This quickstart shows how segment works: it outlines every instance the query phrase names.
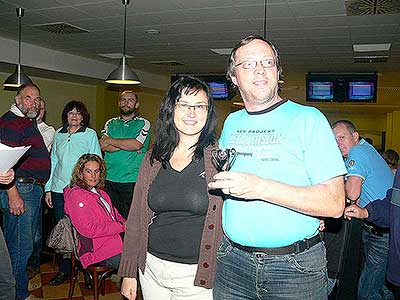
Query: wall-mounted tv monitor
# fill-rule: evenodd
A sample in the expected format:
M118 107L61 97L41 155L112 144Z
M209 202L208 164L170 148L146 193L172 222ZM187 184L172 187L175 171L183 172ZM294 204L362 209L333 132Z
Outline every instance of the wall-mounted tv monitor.
M332 101L333 99L333 88L334 86L332 81L309 81L308 83L307 100L311 101L315 100L316 101Z
M227 82L208 81L207 82L207 83L211 89L212 93L214 99L226 99L229 97L228 86Z
M348 84L348 101L376 101L376 81L349 81Z
M308 73L306 77L306 100L314 102L376 102L377 98L377 73Z
M236 91L231 86L226 79L225 75L206 75L178 74L171 77L171 84L177 80L180 76L188 75L196 77L206 82L210 88L213 96L214 100L231 100L234 96Z

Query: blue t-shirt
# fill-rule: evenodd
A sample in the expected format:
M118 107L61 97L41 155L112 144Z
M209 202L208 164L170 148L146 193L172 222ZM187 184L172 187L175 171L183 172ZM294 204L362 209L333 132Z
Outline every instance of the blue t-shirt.
M225 122L220 141L220 148L235 148L238 154L231 171L246 172L294 186L307 186L319 184L337 176L345 174L346 170L332 131L325 117L317 109L297 104L291 101L283 101L265 111L251 114L244 109L229 115ZM318 232L319 220L315 218L275 204L256 199L252 200L228 199L224 202L223 211L223 228L226 235L235 242L246 246L269 247L276 247L289 245L299 240L313 236ZM321 195L321 201L324 201L324 195Z
M346 159L346 166L348 170L346 177L355 176L362 178L362 186L360 198L360 206L364 207L369 203L378 199L383 199L385 196L388 189L392 187L394 178L394 176L389 166L375 148L363 139L361 139L359 143L351 148Z

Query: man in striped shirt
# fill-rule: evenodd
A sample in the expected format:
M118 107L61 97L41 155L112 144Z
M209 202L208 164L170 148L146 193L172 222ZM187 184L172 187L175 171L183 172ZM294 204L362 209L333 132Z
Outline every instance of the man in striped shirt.
M49 177L50 169L50 159L48 150L38 129L35 118L38 112L40 100L40 89L34 84L26 84L18 88L14 103L9 110L0 119L0 138L2 143L12 147L30 145L31 147L14 167L15 175L15 180L7 186L2 186L0 190L0 200L4 215L4 221L3 228L7 245L10 255L16 283L16 300L35 299L28 291L28 279L26 269L28 260L33 250L33 241L41 209L41 199L43 192L43 186Z

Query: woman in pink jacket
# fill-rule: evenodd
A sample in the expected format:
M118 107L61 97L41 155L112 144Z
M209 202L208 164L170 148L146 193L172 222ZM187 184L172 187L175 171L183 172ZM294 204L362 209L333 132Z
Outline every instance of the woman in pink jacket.
M120 258L122 252L123 246L121 235L125 230L125 220L112 205L110 198L103 189L106 172L104 160L95 154L84 154L79 159L73 171L71 183L70 187L64 188L64 194L65 202L64 206L65 212L70 218L73 225L78 232L78 255L83 267L85 268L90 265L94 264L107 266L118 269Z

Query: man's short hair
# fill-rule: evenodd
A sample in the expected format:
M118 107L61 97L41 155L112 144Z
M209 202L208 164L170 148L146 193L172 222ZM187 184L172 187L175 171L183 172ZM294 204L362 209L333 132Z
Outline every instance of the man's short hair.
M18 87L16 94L17 96L21 94L24 89L30 87L36 88L39 92L40 94L40 89L36 84L32 83L27 83L29 84L22 84L22 85Z
M230 80L235 74L235 64L236 66L235 58L237 50L243 46L247 45L248 44L254 40L259 40L263 41L268 44L271 48L273 52L275 57L274 57L279 77L278 80L282 80L283 79L282 68L280 61L280 57L277 49L273 43L259 35L250 35L241 40L232 50L230 56L228 60L227 74L227 78Z
M137 101L139 100L139 97L137 93L131 90L125 90L121 92L120 97L120 99L123 95L128 94L134 94Z
M334 122L332 126L332 129L336 128L338 125L343 124L346 128L351 134L358 131L355 125L351 121L347 120L339 120L335 122Z

